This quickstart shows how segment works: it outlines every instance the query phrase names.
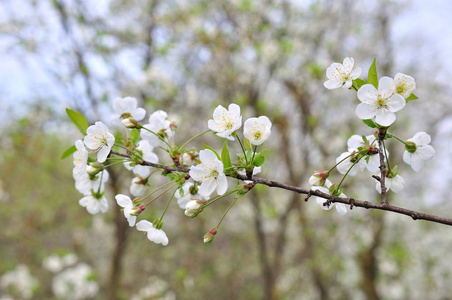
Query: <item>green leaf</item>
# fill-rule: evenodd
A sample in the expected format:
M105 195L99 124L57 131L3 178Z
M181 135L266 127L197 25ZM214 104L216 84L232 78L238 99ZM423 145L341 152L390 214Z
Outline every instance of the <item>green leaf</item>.
M221 159L218 153L212 148L204 144L204 148L207 149L208 149L214 152L216 155L219 161L220 160L221 162Z
M378 79L376 63L376 58L374 58L374 60L370 68L369 67L368 76L368 83L373 85L377 90L378 88Z
M250 142L247 138L244 138L244 143L245 149L251 149L252 147L251 143Z
M131 132L131 137L134 144L136 144L138 141L140 137L140 133L139 132L136 128L133 128Z
M370 119L365 119L367 120L363 120L362 119L363 123L372 128L377 128L377 125Z
M264 156L260 155L259 155L255 157L253 164L255 167L259 167L262 166L265 161L265 160Z
M221 154L222 161L224 166L224 168L228 168L232 166L230 158L229 150L228 145L227 139L226 141L225 139Z
M65 151L64 152L61 157L61 159L64 159L77 151L77 149L74 144L73 146L72 146Z
M354 80L353 81L353 85L358 89L362 86L368 83L365 80L358 78Z
M407 99L406 97L406 102L410 102L408 101L419 99L415 94L411 93L409 97Z
M89 126L89 124L85 117L80 113L67 108L66 107L66 112L68 116L71 121L79 130L83 135L86 135L86 131Z

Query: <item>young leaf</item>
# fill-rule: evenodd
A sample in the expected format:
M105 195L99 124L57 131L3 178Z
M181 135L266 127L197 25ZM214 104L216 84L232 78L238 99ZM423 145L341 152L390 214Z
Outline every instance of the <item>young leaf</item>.
M224 168L228 168L232 166L230 158L230 156L228 147L228 143L226 139L224 142L224 143L221 154L222 161L224 166Z
M353 81L353 85L359 89L362 86L368 83L366 81L359 78L358 78L354 80Z
M255 167L259 167L262 166L265 161L265 160L264 156L260 155L259 155L255 157L253 164Z
M64 159L77 151L77 149L74 144L73 146L72 146L65 151L64 152L61 157L61 159Z
M88 122L84 116L80 113L67 108L66 107L66 112L68 116L71 121L79 130L83 135L86 135L86 131L89 126Z
M372 128L377 128L377 125L370 119L365 119L367 120L363 120L362 119L363 123Z
M410 102L408 101L419 99L415 94L411 93L409 97L407 99L406 97L406 102Z
M212 148L204 144L204 148L207 149L208 149L215 153L219 161L220 160L221 162L221 159L218 153Z
M376 63L376 58L374 58L374 60L370 68L369 67L368 76L368 83L373 85L377 90L378 88L378 79Z
M139 131L135 128L133 128L131 132L131 137L134 144L136 144L138 141L140 137Z
M247 138L244 138L244 143L245 149L251 149L252 146L250 142Z

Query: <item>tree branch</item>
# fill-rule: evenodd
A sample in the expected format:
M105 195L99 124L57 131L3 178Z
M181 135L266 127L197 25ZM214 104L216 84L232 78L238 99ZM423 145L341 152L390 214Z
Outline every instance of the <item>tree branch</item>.
M342 198L330 195L317 190L315 191L302 188L259 177L253 176L252 181L259 184L291 191L301 194L320 197L326 199L331 203L341 203L350 205L350 208L356 207L360 207L368 209L374 209L388 211L404 215L409 216L414 220L423 220L447 225L452 226L452 219L437 216L423 213L384 203L379 204L361 200L357 200L353 198ZM187 173L191 170L189 168L169 166L143 161L142 165L144 165L162 169L168 172L182 172ZM245 175L237 174L233 176L228 176L241 180L251 180ZM130 158L130 155L120 153L115 151L111 151L111 154L121 156L126 158Z

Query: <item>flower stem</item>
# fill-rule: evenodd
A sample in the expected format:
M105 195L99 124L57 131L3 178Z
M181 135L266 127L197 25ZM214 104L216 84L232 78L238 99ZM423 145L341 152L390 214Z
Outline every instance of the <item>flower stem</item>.
M349 155L344 158L334 165L327 173L327 175L340 164L344 161L351 157L351 156L355 154L355 151L353 152Z
M170 150L172 148L168 142L161 136L149 129L143 126L140 128L143 129L155 135L156 136L168 146Z
M207 130L206 130L203 132L196 135L185 142L180 148L182 151L186 145L193 140L198 137L212 130L209 129Z
M215 197L205 204L204 207L206 207L214 203L220 199L229 195L238 191L237 190L236 188L235 190L233 190L223 195L220 195Z
M158 191L166 186L167 186L173 182L171 181L169 181L169 182L161 186L150 193L141 199L143 200L149 197ZM175 184L156 197L157 198L176 185L176 182ZM146 206L154 200L156 199L154 198L150 200L145 206Z
M339 184L338 185L337 189L339 190L339 189L341 185L345 179L346 177L354 166L361 160L363 156L361 158L357 159L347 171L344 175Z
M247 165L248 163L248 161L246 156L246 152L244 147L240 139L237 135L235 131L232 135L238 139L240 145L243 152L246 163Z
M219 228L223 220L228 213L229 211L236 202L240 197L236 197L235 199L234 197L234 200L227 209L217 225L216 228L217 229Z
M159 220L162 221L163 218L169 206L172 201L172 199L173 199L176 192L177 192L177 188L172 194L172 195L165 208Z
M251 161L252 164L254 161L255 154L258 146L256 145L254 148L253 155Z
M391 133L392 138L393 136L394 138L402 143L407 146L408 144L404 141L398 137L392 134Z

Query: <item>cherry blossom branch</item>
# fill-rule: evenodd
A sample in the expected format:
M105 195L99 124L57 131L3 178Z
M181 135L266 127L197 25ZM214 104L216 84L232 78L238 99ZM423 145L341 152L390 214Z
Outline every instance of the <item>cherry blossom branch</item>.
M423 220L442 224L452 226L452 219L437 216L423 213L388 204L387 202L378 204L367 201L358 200L353 198L342 198L324 193L318 190L315 191L302 188L259 177L253 176L251 181L255 183L291 191L301 194L307 195L306 200L307 202L311 196L315 196L327 199L326 205L333 203L341 203L349 205L351 210L354 207L360 207L368 209L375 209L393 212L399 214L409 216L414 220ZM181 172L188 173L191 169L179 166L180 167L167 166L160 164L143 161L142 165L144 165L162 169L169 173L172 172ZM235 174L235 175L229 177L235 178L241 180L250 180L246 175ZM121 156L126 158L130 158L130 155L120 153L115 151L111 151L111 154ZM382 191L383 192L384 182L383 180Z
M387 196L387 189L385 185L386 172L385 163L385 159L383 141L385 137L386 133L386 128L380 128L378 132L379 157L380 159L380 174L381 196L381 204L386 205L388 205Z

